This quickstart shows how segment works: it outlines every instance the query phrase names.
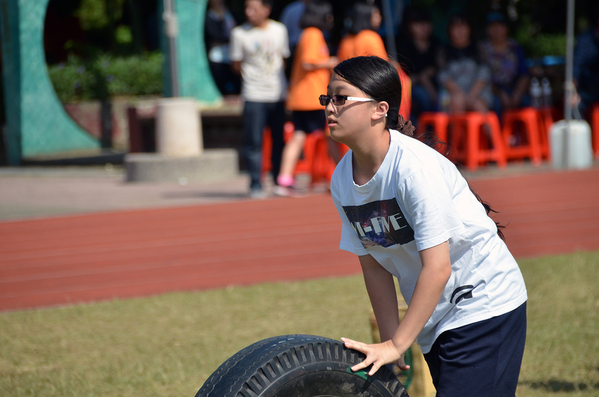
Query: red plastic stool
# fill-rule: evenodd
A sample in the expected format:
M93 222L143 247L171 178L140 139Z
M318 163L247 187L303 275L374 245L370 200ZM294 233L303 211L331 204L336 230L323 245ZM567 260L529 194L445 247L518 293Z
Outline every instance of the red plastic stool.
M599 103L596 103L591 106L590 113L591 124L592 134L592 141L594 156L595 158L599 158Z
M313 165L315 160L317 144L322 134L320 131L314 131L311 133L306 135L306 139L303 146L301 156L298 160L294 169L294 175L301 174L311 174L313 169Z
M310 142L306 141L306 148L311 147L313 151L312 156L312 160L310 172L311 178L311 185L321 181L330 182L335 166L334 160L332 158L329 153L329 148L327 138L322 131L315 131L308 135Z
M534 165L540 165L542 160L541 138L540 137L541 131L538 118L538 112L535 108L529 107L513 110L505 110L503 117L503 137L505 145L505 152L507 160L528 158L532 161ZM513 144L519 137L523 141ZM520 125L520 129L516 128ZM521 134L517 134L520 130Z
M306 136L306 140L302 149L302 157L298 160L294 169L294 175L301 174L311 174L311 185L322 180L330 181L335 165L328 151L328 145L322 131L316 130ZM269 128L265 128L263 137L262 154L262 174L269 172L272 168L271 158L272 140ZM284 129L284 139L286 143L289 140L295 131L294 123L286 122Z
M430 126L440 140L447 143L447 132L449 121L449 114L442 112L422 112L418 118L418 128L421 133L425 128Z
M451 151L449 157L453 162L463 161L471 172L476 170L480 164L484 164L490 161L495 161L499 167L504 168L507 164L503 141L498 117L495 113L490 111L485 114L478 112L469 112L449 116L449 124L448 129L451 135L450 140Z

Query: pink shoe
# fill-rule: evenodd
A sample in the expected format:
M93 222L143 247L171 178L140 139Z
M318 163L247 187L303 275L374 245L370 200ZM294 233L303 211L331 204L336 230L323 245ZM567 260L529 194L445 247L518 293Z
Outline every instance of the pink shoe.
M277 178L277 184L280 186L285 187L289 187L294 185L295 181L293 177L288 175L279 175Z

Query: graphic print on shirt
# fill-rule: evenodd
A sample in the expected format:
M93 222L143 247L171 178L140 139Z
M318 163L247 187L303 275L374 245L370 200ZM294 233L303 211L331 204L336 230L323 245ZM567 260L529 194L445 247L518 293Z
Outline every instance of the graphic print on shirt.
M256 58L263 60L262 67L265 68L262 72L266 74L273 74L277 69L277 65L276 60L278 55L277 53L277 49L270 40L264 39L263 40L254 42L254 51Z
M414 240L414 232L405 218L395 198L386 200L373 202L358 206L342 206L351 225L365 248L371 247L377 245L384 247L389 247L398 244L402 245L410 242Z

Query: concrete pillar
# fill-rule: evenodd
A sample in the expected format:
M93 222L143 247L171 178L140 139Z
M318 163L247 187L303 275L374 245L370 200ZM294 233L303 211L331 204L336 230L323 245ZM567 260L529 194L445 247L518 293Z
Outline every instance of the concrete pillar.
M199 156L203 151L203 147L199 108L194 98L164 98L159 101L156 122L156 136L157 152L162 155L173 157L182 157Z

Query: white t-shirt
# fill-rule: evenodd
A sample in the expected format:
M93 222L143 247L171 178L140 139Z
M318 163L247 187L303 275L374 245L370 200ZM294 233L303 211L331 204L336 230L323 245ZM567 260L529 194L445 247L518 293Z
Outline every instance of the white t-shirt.
M286 27L281 23L269 19L265 28L259 28L247 23L238 26L232 30L230 40L230 60L235 61L241 61L242 88L241 95L244 100L254 102L277 102L285 100L287 92L287 83L284 71L284 59L290 56L287 31Z
M398 279L401 293L409 305L421 268L420 251L449 241L452 273L437 307L417 338L423 352L427 353L438 336L443 332L510 312L526 301L527 295L525 284L517 263L499 236L494 221L488 217L484 208L472 193L466 181L452 163L436 151L416 139L391 130L390 147L382 164L372 179L364 185L358 186L353 180L351 150L347 153L336 168L331 183L332 196L343 222L340 248L361 256L369 254L381 265Z

